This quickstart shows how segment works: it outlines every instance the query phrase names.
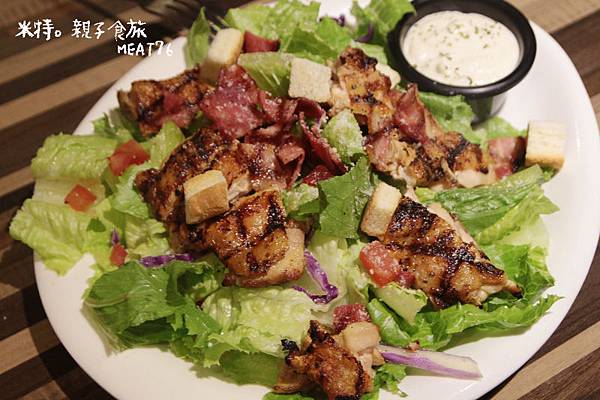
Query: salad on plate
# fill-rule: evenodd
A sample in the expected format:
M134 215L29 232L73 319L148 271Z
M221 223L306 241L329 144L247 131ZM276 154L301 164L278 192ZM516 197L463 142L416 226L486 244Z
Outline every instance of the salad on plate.
M549 239L541 216L559 211L541 188L563 165L555 139L561 125L536 121L523 131L496 116L473 126L474 113L463 97L421 92L397 73L388 46L388 34L405 14L415 12L409 1L374 0L364 8L355 3L351 12L357 23L347 25L344 16L319 18L319 3L281 0L271 6L255 5L230 10L218 23L209 22L202 11L188 33L186 53L189 68L171 79L134 81L129 90L118 92L119 107L95 121L92 135L50 135L32 162L36 190L17 213L10 226L10 235L32 247L48 268L64 275L87 252L95 258L95 273L82 301L99 332L116 351L141 346L166 346L175 355L241 384L262 384L271 390L264 399L376 399L381 389L402 395L401 380L415 371L464 379L477 379L482 375L474 359L452 354L452 344L484 335L508 334L537 322L559 298L542 292L555 283L545 263Z

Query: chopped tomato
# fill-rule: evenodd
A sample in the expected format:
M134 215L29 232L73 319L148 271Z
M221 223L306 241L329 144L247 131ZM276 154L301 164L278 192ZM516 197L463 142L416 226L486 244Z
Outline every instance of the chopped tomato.
M359 257L362 264L375 283L380 286L384 286L397 280L402 272L397 261L392 256L391 252L379 241L375 241L370 243L361 250Z
M73 188L67 195L64 200L65 204L67 204L72 208L77 211L86 211L94 202L98 198L89 190L82 185L77 184Z
M316 186L319 181L328 179L333 177L334 175L328 170L326 166L320 164L315 167L312 172L309 173L303 180L303 182L311 186Z
M367 322L371 321L367 310L365 306L361 304L350 304L346 305L342 305L335 308L333 314L335 331L339 333L349 325L353 323L365 321Z
M134 140L131 140L122 144L116 148L113 154L109 158L109 166L112 172L116 176L121 176L126 169L131 165L138 165L143 163L149 159L149 155L139 143Z
M111 264L118 266L119 266L123 265L128 254L126 250L120 243L115 243L117 244L114 244L111 251L110 260Z

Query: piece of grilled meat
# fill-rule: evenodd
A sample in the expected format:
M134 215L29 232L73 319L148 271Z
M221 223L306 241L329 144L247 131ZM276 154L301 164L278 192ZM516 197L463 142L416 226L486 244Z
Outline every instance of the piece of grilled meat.
M330 333L314 319L310 324L308 335L308 341L301 350L294 342L284 341L284 348L289 351L285 361L292 371L299 375L306 376L321 387L326 394L329 400L358 400L364 394L372 390L373 386L372 379L359 360L347 349L339 345Z
M491 294L506 290L516 296L520 296L521 292L517 285L507 277L503 271L493 266L488 257L477 248L475 244L464 241L453 227L441 217L431 212L424 206L403 195L393 215L386 232L380 239L398 261L401 268L414 274L416 279L415 287L422 290L427 294L434 305L443 308L459 302L479 305Z
M225 137L212 129L206 128L181 144L172 153L160 169L151 169L141 172L136 176L135 183L142 196L152 209L156 218L165 223L172 248L178 252L189 251L193 252L214 251L229 269L230 273L226 278L226 283L249 287L266 286L298 279L304 268L304 236L303 231L286 226L286 214L279 190L264 190L271 188L281 188L281 178L285 187L285 179L270 173L266 176L260 168L253 167L261 160L268 159L263 163L276 162L273 148L265 144L256 145L242 144L236 140ZM229 188L229 199L234 202L232 209L225 214L197 224L189 225L185 223L185 201L183 187L185 181L208 170L220 170L225 177ZM243 197L253 190L260 191L252 195ZM257 145L261 148L260 152L255 151ZM265 156L270 148L272 155ZM249 158L258 154L262 157Z
M333 110L349 107L362 125L366 125L369 133L366 142L366 151L375 168L396 178L406 180L409 185L450 187L458 185L469 187L489 183L495 180L488 155L477 145L469 142L458 132L445 132L420 100L416 85L409 85L404 93L390 87L390 79L376 69L377 60L367 56L360 49L348 48L341 54L335 70L338 82L332 91L334 101Z
M199 104L205 94L211 90L211 86L200 82L198 66L192 70L187 70L173 78L159 81L155 80L142 80L133 82L129 92L123 91L118 91L118 100L122 111L129 118L138 123L141 135L145 137L150 137L158 132L164 122L171 120L181 128L185 128L189 126L199 110Z

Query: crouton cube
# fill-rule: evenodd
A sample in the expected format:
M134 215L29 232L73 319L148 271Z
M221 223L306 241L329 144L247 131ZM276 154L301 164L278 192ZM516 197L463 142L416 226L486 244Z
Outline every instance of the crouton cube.
M187 180L184 184L186 223L191 224L198 223L223 213L229 210L228 193L227 181L221 171L215 170L211 170Z
M398 72L393 69L389 66L384 64L380 63L376 64L376 70L380 72L380 73L389 77L391 82L391 88L393 88L400 83L401 79L401 78Z
M200 75L202 79L211 83L215 83L219 76L220 70L235 63L242 50L244 40L244 36L242 32L236 29L230 28L218 31L208 50L207 57L202 65Z
M527 166L538 164L542 166L549 167L559 170L562 166L564 162L564 156L566 136L566 126L562 123L550 121L530 121L528 129L528 135L525 162Z
M331 69L324 65L319 64L309 60L300 58L294 58L291 63L291 68L290 83L288 93L290 97L297 98L303 97L318 102L325 102L329 100L331 96Z
M383 182L378 184L369 201L364 212L361 224L362 231L371 236L380 237L385 233L393 215L402 197L402 195L399 190Z

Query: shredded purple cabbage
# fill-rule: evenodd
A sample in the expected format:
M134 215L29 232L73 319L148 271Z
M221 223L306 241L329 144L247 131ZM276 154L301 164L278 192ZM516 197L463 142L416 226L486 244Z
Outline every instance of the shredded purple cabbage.
M309 251L305 250L304 255L307 262L307 270L312 278L326 293L321 295L312 294L305 289L299 286L292 286L296 290L305 293L317 304L326 304L338 297L339 292L337 287L329 283L328 278L325 272L321 267L317 260Z
M368 28L368 32L364 35L356 39L357 42L366 43L368 43L373 39L374 35L374 26L373 24L369 24Z
M111 236L111 245L113 246L119 243L120 241L120 239L118 233L116 229L113 229Z
M194 258L191 254L187 253L181 254L167 255L151 256L143 257L140 261L144 266L148 268L159 267L171 261L176 260L190 262L194 260Z

